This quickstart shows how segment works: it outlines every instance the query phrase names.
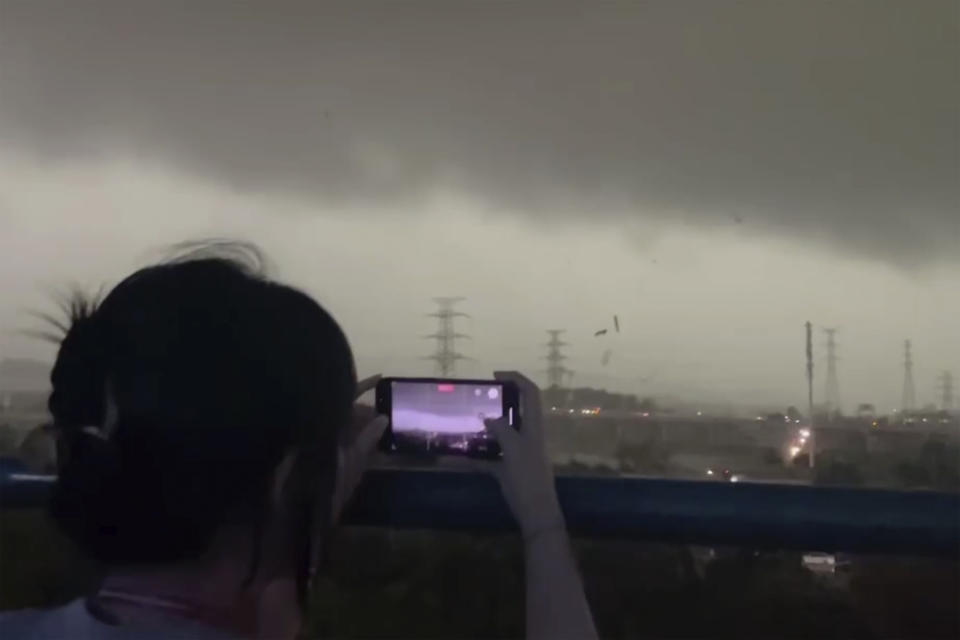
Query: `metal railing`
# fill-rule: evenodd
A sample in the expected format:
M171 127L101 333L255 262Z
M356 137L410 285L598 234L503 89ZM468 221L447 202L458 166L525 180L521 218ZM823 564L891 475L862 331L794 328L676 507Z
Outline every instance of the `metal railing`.
M960 556L960 494L920 491L692 481L663 479L577 476L557 477L558 496L572 534L588 537L611 537L703 545L732 545L749 548L888 553L914 555ZM515 526L493 478L477 473L444 470L374 469L367 474L343 520L346 525L492 532L511 530ZM48 476L20 475L0 483L0 509L39 507L43 506L54 479Z

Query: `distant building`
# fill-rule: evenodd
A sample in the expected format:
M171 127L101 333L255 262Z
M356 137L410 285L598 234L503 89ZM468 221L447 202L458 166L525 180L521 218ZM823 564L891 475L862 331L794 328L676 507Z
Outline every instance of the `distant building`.
M650 403L650 401L640 401L635 395L610 392L602 389L586 388L571 388L552 387L543 391L543 401L547 408L555 407L567 409L573 409L578 412L584 409L598 409L602 411L626 411L633 412L641 410L644 402Z
M876 415L876 409L874 405L870 403L862 403L858 405L857 416L861 418L874 418Z

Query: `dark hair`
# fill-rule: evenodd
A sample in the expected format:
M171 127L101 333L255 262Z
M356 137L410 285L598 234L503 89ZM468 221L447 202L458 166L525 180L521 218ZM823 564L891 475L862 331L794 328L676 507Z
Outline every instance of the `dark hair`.
M268 505L273 473L286 452L294 448L301 452L286 493L301 532L295 553L308 553L312 513L328 514L336 471L338 431L349 417L356 381L352 356L345 336L331 316L303 292L268 280L234 253L229 257L195 254L138 271L117 285L100 303L76 296L70 304L70 323L53 370L49 406L60 441L59 475L50 509L59 526L93 556L109 564L169 563L197 557L207 550L218 527L231 522L261 524Z

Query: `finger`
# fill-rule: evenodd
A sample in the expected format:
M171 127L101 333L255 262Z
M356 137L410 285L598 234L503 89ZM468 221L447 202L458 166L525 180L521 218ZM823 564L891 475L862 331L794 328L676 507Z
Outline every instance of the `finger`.
M353 423L362 427L374 419L378 415L380 415L372 405L364 404L358 402L353 407Z
M526 417L532 422L538 424L542 414L540 396L540 390L534 382L524 375L516 371L498 371L494 373L494 378L499 381L506 382L510 382L516 385L520 393L521 410L522 412L521 418Z
M352 452L365 459L374 449L382 436L389 422L386 416L380 414L364 426L351 446Z
M357 383L355 397L358 398L364 394L374 389L382 377L382 374L377 374L364 379Z
M357 439L367 424L376 418L378 414L372 406L358 403L353 406L349 423L342 428L339 437L339 441L343 447L350 447Z

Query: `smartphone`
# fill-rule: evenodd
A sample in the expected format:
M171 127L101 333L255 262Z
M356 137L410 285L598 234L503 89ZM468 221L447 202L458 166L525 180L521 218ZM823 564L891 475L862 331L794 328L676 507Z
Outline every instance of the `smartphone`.
M376 407L378 412L388 416L389 425L380 444L384 451L422 455L455 455L485 458L499 458L502 453L498 443L485 429L484 420L505 417L512 427L520 428L519 390L513 383L494 380L464 380L458 379L393 377L380 380L376 390Z

